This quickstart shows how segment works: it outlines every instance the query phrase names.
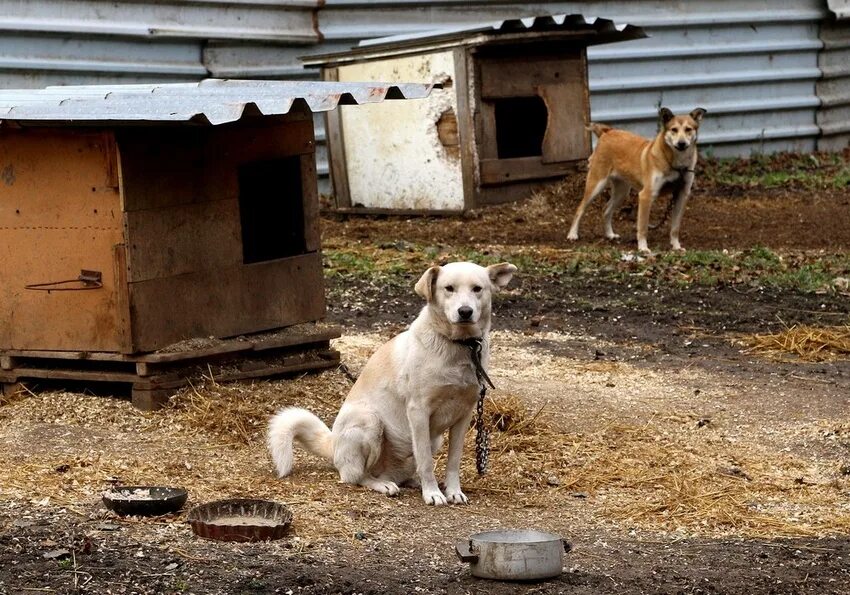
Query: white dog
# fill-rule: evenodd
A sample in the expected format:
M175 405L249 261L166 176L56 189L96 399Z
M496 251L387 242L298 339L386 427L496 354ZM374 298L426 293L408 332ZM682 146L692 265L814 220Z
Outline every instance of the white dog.
M411 326L378 349L368 361L342 406L331 431L317 416L301 408L286 408L277 413L269 422L268 445L279 475L286 476L292 470L294 440L309 451L333 462L343 482L361 485L388 495L397 495L401 483L419 480L424 501L432 505L469 502L461 489L459 476L464 437L469 427L479 393L479 383L468 347L458 342L476 337L482 340L481 363L486 367L489 355L489 334L491 323L491 293L507 285L516 270L514 265L503 263L484 268L472 263L460 262L429 268L415 285L415 291L428 302ZM435 478L433 456L440 447L445 430L450 430L444 495Z

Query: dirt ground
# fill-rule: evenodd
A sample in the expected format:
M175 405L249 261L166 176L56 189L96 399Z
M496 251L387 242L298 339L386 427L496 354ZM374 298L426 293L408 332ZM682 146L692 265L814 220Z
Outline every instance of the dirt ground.
M351 383L343 372L224 387L210 380L178 396L173 408L151 414L134 411L125 400L64 392L29 393L0 408L0 593L482 593L845 593L850 576L850 364L840 357L812 363L749 353L735 337L801 323L824 326L850 324L848 296L838 291L819 292L755 284L682 285L640 275L617 276L605 273L519 274L511 289L496 299L492 367L494 407L515 415L511 428L494 432L491 472L477 478L468 453L462 476L470 506L429 508L412 489L392 499L339 484L332 468L301 455L291 478L275 479L261 439L268 413L285 404L307 405L329 422ZM764 245L785 258L820 259L850 251L850 190L788 190L710 188L698 191L684 219L683 244L690 249L744 249ZM325 218L323 234L327 251L380 246L403 255L411 246L473 247L483 254L514 248L573 250L564 237L582 180L575 178L542 193L535 200L456 218ZM233 546L194 538L182 513L157 519L122 519L103 509L98 494L113 481L182 485L190 491L190 505L225 497L263 497L289 503L294 515L291 536L279 542ZM422 305L410 289L421 270L401 271L402 282L384 282L373 273L328 275L329 318L346 331L335 345L354 374L378 344L408 324ZM523 585L475 580L453 554L454 542L478 531L502 527L531 527L563 535L574 544L561 578ZM599 207L586 215L581 246L603 246ZM621 250L632 250L633 212L620 215ZM665 247L664 230L650 236L653 248Z

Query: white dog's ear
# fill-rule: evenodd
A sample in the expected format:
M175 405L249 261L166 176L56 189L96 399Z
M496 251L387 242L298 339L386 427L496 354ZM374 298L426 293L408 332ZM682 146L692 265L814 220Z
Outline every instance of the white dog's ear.
M501 263L493 265L487 267L488 274L493 286L497 289L505 287L510 281L517 267L509 263Z
M435 283L441 269L441 266L433 266L426 271L415 285L415 292L429 302L433 299L433 291Z

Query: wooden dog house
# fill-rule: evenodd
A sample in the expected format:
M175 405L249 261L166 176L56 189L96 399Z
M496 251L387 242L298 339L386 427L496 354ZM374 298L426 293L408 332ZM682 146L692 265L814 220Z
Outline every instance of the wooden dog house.
M239 361L254 360L247 368L231 366L230 377L243 378L335 365L339 354L329 349L329 340L340 335L334 327L316 325L326 312L320 247L312 112L333 109L340 103L354 104L427 96L431 86L210 80L198 84L150 86L68 87L0 92L0 382L7 390L27 379L50 378L131 383L136 405L154 408L170 389L185 383L186 369L215 356L239 355Z
M562 176L584 162L590 153L589 112L586 48L591 45L646 37L642 29L602 19L587 20L579 15L561 15L516 20L366 41L350 51L306 58L304 64L322 67L323 79L343 82L357 80L418 80L443 84L425 101L383 109L340 110L326 115L331 172L337 207L342 210L381 211L460 211L524 197L533 183Z

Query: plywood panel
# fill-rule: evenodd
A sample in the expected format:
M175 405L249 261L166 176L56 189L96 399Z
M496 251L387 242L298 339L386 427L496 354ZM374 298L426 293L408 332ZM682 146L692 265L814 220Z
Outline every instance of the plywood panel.
M240 237L238 199L229 199L209 202L179 205L171 208L162 208L133 211L126 213L126 222L129 239L129 262L134 263L127 276L131 282L173 276L213 268L229 267L242 262L242 249Z
M506 58L484 57L479 58L478 71L480 75L480 92L482 99L530 96L536 94L536 89L543 85L575 84L586 85L582 67L582 54L578 49L562 55L552 56L543 56L532 54L523 54Z
M590 133L585 129L588 124L585 85L575 82L567 84L541 85L538 89L538 93L546 105L548 116L548 120L542 147L542 163L552 163L577 160L587 158L590 154Z
M482 159L479 164L480 168L480 182L481 186L494 185L529 180L543 180L547 178L560 177L575 170L580 162L560 162L548 164L543 164L540 157L524 157L511 159Z
M114 146L108 133L40 129L0 132L0 293L0 349L34 349L112 351L120 348L113 246L122 242L119 196L115 187ZM25 289L26 285L75 279L82 269L101 271L103 278L103 288L84 291L36 291Z
M324 287L320 255L315 253L301 256L256 264L209 270L167 278L130 283L130 297L134 350L151 351L187 338L212 336L225 337L271 329L322 318L325 313Z

